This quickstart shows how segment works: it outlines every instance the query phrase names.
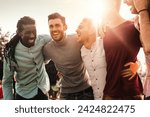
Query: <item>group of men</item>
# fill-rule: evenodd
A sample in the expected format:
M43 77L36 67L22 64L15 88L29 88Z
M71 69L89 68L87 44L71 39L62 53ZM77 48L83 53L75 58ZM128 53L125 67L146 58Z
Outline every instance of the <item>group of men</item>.
M52 39L47 35L41 35L37 36L36 31L36 24L33 18L26 16L23 17L18 21L16 35L5 45L3 67L4 71L2 83L4 95L4 99L13 99L12 82L15 72L16 84L16 90L15 99L20 100L48 100L49 83L49 79L45 69L45 63L51 59L55 64L57 69L61 75L60 94L60 99L67 100L82 100L105 99L142 99L143 93L143 87L140 79L137 73L135 73L130 69L133 64L129 64L129 69L124 66L125 65L132 62L136 62L139 49L143 46L145 53L149 53L150 45L149 47L148 38L150 34L147 30L150 28L150 23L148 10L149 0L124 0L125 3L132 6L131 11L137 11L131 13L139 13L140 23L139 21L140 33L136 28L133 21L127 21L120 16L119 12L121 4L121 0L106 0L109 9L107 11L103 20L105 20L105 31L103 31L103 37L99 30L94 26L92 20L87 18L84 18L79 25L76 31L78 35L68 35L64 32L67 30L66 18L58 13L49 14L48 19L48 23L50 32ZM146 87L144 91L149 92L147 88L148 86L150 87L148 80L146 80ZM145 93L145 96L149 98L150 94ZM147 58L150 55L146 54ZM123 70L125 73L121 74Z

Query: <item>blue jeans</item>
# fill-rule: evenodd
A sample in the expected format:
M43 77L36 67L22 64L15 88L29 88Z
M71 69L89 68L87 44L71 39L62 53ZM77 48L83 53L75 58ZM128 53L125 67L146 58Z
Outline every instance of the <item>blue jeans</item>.
M82 91L74 93L61 93L60 96L60 100L94 100L94 96L92 87L90 87Z

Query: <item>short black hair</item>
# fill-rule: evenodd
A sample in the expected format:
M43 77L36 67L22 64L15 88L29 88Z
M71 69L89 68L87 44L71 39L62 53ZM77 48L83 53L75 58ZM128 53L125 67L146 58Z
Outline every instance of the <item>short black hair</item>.
M17 23L17 32L21 32L23 29L23 25L34 24L35 24L35 20L32 18L28 16L23 16L25 17L20 18Z

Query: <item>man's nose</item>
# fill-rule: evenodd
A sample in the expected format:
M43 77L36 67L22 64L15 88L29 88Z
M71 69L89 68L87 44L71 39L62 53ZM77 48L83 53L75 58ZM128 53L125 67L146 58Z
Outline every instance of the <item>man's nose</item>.
M76 33L78 33L78 29L76 29Z
M30 35L31 38L35 37L35 35L36 34L32 33Z
M54 31L58 30L57 29L55 26L50 30Z

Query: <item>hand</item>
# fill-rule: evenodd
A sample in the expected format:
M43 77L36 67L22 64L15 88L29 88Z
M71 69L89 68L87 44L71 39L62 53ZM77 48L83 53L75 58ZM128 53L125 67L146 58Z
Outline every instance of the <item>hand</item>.
M133 0L133 2L135 6L135 7L137 10L138 11L142 10L143 9L148 9L149 1L150 0Z
M59 78L60 79L64 78L63 77L63 74L62 73L58 71L57 74L57 75Z
M98 33L100 36L100 37L104 38L105 36L106 29L106 25L103 23L101 23L98 28Z
M125 79L127 77L128 78L129 76L129 80L133 79L133 78L136 74L139 67L138 63L137 62L133 63L135 62L129 62L125 64L124 67L129 67L126 69L122 70L121 76L122 75Z

